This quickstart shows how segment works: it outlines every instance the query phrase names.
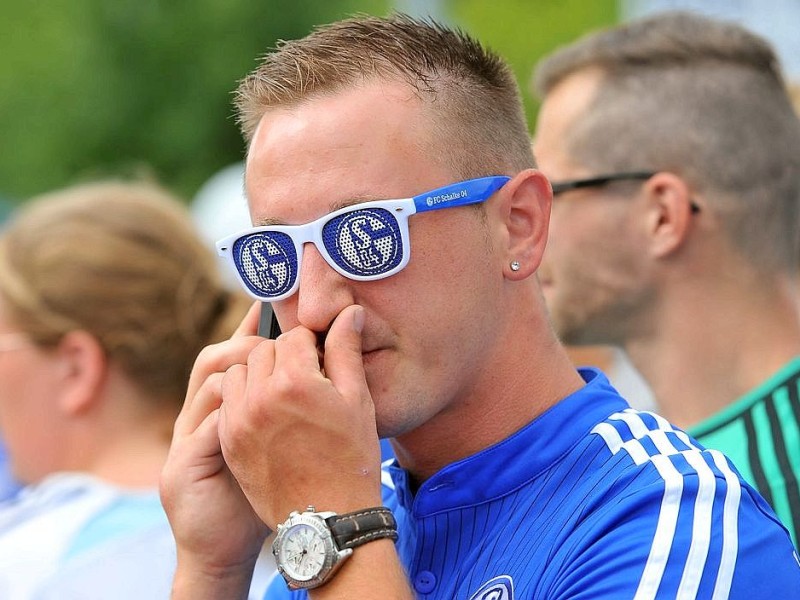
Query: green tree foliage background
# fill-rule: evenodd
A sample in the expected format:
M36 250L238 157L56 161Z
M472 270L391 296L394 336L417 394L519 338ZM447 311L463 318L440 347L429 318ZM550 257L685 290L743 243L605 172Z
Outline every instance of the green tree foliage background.
M454 22L462 24L483 42L510 62L520 84L532 133L539 102L531 92L530 84L534 67L540 58L560 46L571 42L590 31L617 23L617 0L504 0L496 3L483 0L454 0L450 4Z
M242 157L243 145L232 117L231 94L238 80L256 64L256 59L279 40L303 36L314 26L357 12L384 14L394 6L389 0L50 0L43 2L6 2L0 29L0 196L20 201L32 195L84 179L117 174L147 174L189 199L212 173ZM593 27L615 21L614 0L581 1L577 0L450 0L443 3L452 23L464 27L510 60L520 78L531 120L537 106L526 89L534 62L543 53Z
M191 195L214 171L242 157L242 142L232 118L231 93L237 81L256 64L256 59L279 40L303 36L316 24L333 20L357 11L383 14L387 3L383 0L327 0L323 2L280 0L51 0L42 2L6 2L0 24L0 141L0 195L20 199L77 180L112 174L148 173L185 196Z

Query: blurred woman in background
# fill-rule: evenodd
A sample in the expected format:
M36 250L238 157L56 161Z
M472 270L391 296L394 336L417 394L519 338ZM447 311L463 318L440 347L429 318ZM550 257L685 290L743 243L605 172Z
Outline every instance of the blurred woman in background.
M0 596L4 600L59 598L167 598L175 561L174 543L156 491L159 475L168 451L174 420L183 401L190 367L203 346L229 337L251 303L230 291L221 281L217 260L195 230L187 209L164 190L146 183L100 182L54 192L26 203L0 234L0 435L6 444L13 473L26 487L15 500L0 503Z

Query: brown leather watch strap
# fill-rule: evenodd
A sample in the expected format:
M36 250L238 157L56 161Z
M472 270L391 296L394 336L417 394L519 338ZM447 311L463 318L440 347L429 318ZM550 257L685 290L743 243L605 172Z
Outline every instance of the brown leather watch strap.
M384 538L397 539L397 524L391 511L384 507L374 507L350 513L328 517L326 521L330 528L333 537L339 549L353 548L373 540Z

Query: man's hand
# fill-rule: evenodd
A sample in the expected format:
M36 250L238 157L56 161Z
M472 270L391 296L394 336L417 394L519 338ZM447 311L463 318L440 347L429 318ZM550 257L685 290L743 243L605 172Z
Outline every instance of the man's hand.
M364 317L363 307L349 306L337 316L327 335L324 351L324 373L320 360L315 333L303 327L297 327L283 334L272 344L261 344L251 352L246 365L236 364L229 369L222 383L223 404L220 411L219 434L225 460L260 518L272 528L288 517L289 512L313 505L318 509L343 513L380 504L380 452L373 404L366 382L361 351L361 334Z
M171 449L161 477L160 494L178 546L178 565L173 598L184 597L202 598L211 597L198 592L213 592L214 581L235 579L246 594L255 561L269 531L252 509L241 489L224 462L218 432L218 427L222 397L221 388L225 372L233 365L243 365L254 348L263 343L269 346L273 343L255 335L259 305L255 303L232 338L228 341L205 348L197 358L191 374L184 406L175 424ZM196 586L196 591L190 592L187 585Z

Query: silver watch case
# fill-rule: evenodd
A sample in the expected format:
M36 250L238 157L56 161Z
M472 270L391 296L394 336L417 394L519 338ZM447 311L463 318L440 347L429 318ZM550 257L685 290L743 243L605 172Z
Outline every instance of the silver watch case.
M301 589L312 589L323 585L341 566L353 553L353 548L341 550L337 547L326 519L338 513L332 512L316 512L313 506L309 506L305 512L293 511L283 524L278 525L275 539L272 545L272 551L276 561L277 569L284 578L289 588L294 590ZM285 545L299 529L308 527L318 536L324 547L324 558L322 563L316 571L308 575L301 575L291 566L282 562L281 555Z

